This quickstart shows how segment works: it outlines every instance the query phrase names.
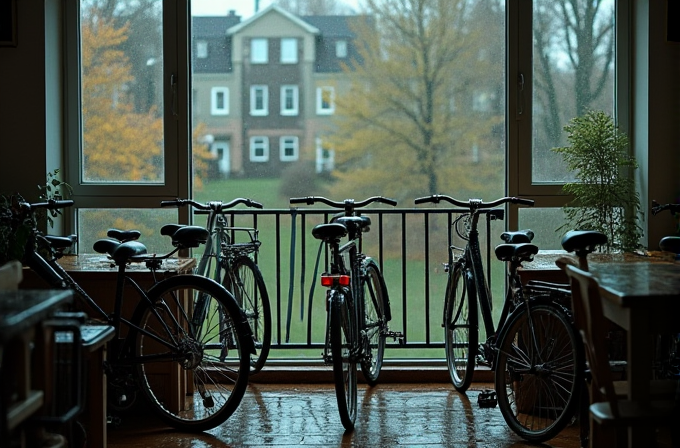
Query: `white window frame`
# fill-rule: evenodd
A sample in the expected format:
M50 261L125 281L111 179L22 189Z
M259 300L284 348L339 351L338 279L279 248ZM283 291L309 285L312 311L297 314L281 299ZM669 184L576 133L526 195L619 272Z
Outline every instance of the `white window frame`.
M335 54L337 58L347 58L348 52L348 44L347 40L337 40L335 43Z
M318 115L330 115L334 114L335 108L335 91L334 87L330 86L321 86L317 88L316 103L316 111ZM324 92L328 92L330 101L329 103L329 107L324 107L324 103L323 100L324 96Z
M196 58L200 59L204 59L208 58L209 52L208 42L204 40L197 40L196 43Z
M298 38L281 38L280 45L280 64L298 64Z
M280 91L280 114L283 116L297 116L299 113L299 89L297 85L282 85ZM288 91L291 91L293 96L292 98L293 102L292 108L288 109L286 106L286 97Z
M252 85L250 88L250 116L267 116L269 113L269 102L268 85ZM262 91L262 108L257 108L257 101L258 91Z
M299 157L299 138L296 136L281 136L279 140L280 160L286 162L297 161ZM293 150L293 155L289 156L285 154L285 150L288 142L290 142Z
M251 64L268 64L268 38L252 38L250 42L250 60Z
M229 105L229 87L211 87L211 115L221 116L228 115L230 110ZM223 107L220 108L218 104L218 98L222 93L224 102Z
M250 151L250 161L259 163L268 162L269 160L269 138L265 136L251 136L249 145ZM263 150L263 155L259 156L255 154L256 151L260 146L257 141L261 139L261 149Z

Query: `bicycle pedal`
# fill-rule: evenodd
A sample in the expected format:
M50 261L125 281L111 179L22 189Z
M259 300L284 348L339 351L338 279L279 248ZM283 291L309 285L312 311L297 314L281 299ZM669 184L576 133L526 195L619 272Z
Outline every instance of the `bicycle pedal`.
M391 338L395 341L399 340L400 345L404 345L404 336L402 332L389 331L385 333L386 338L387 336Z
M484 408L493 408L497 406L497 401L496 392L490 389L486 389L481 391L478 397L478 403L479 407Z

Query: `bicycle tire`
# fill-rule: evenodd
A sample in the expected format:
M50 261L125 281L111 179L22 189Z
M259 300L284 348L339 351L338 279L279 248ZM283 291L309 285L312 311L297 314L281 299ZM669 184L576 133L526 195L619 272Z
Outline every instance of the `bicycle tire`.
M376 385L382 367L386 342L387 321L385 315L385 305L388 299L386 285L378 266L373 259L367 259L365 263L365 275L361 282L361 286L363 290L363 298L364 330L366 334L364 353L361 362L362 373L367 383L371 386Z
M347 301L347 297L344 297L336 291L331 291L330 322L330 337L332 361L334 382L339 413L342 425L348 431L353 429L357 414L357 365L354 353L356 345L356 318Z
M178 430L190 432L200 432L216 427L228 419L240 404L248 384L249 362L249 353L252 349L252 340L245 318L232 296L217 282L201 276L188 274L172 276L157 283L147 293L149 300L141 300L133 316L131 331L137 365L137 376L140 388L161 420ZM173 388L167 386L171 382L179 382L179 394L170 393ZM205 313L199 313L198 298L205 299ZM167 368L173 363L177 363L174 369ZM151 357L146 362L142 357Z
M462 393L466 392L471 384L476 362L478 339L478 311L475 291L469 291L473 283L464 276L469 272L462 265L457 265L449 275L445 299L444 325L445 331L445 343L446 357L450 378L456 390Z
M253 336L256 352L250 356L250 374L254 374L260 371L265 364L270 350L271 342L271 314L270 303L265 283L259 267L250 257L242 256L233 261L230 276L223 276L223 284L233 295L247 317Z
M584 378L583 347L567 313L552 304L530 304L531 324L528 318L529 314L526 307L521 308L511 315L501 331L497 343L498 350L495 372L495 385L500 411L510 428L524 439L533 442L543 442L553 438L570 423L576 411ZM536 345L531 343L531 325L534 330Z

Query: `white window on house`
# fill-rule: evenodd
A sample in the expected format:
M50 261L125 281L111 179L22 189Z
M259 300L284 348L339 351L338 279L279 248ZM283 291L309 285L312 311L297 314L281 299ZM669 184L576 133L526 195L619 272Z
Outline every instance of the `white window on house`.
M316 138L316 156L315 160L316 172L320 173L334 170L334 151L325 144L321 138Z
M317 114L322 115L329 115L334 113L334 88L329 86L322 87L317 87L317 97L316 101L317 109Z
M215 157L217 161L218 166L218 170L221 176L225 178L230 174L230 145L228 140L214 140L210 148L211 152Z
M255 38L251 40L251 63L256 64L266 64L268 61L268 39L264 38Z
M213 87L211 90L211 115L229 115L229 89L226 87Z
M297 136L284 136L280 138L280 160L285 162L294 161L298 160L299 148L299 140Z
M200 59L204 59L208 57L208 42L203 40L200 40L196 41L196 57Z
M264 116L268 115L268 86L264 85L253 85L250 89L250 114L253 116Z
M337 58L346 58L348 50L347 49L347 41L345 40L337 40L335 45L336 55Z
M294 64L298 62L298 40L295 38L281 38L281 55L280 62L283 64Z
M280 114L286 116L294 116L298 115L299 109L299 91L298 86L294 85L285 85L281 87L281 92L280 97L281 107Z
M250 162L267 162L269 159L269 142L268 137L262 136L254 136L250 138Z

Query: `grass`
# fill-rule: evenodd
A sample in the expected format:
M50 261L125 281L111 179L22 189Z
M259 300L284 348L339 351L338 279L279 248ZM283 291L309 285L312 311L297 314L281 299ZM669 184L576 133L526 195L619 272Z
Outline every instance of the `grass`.
M273 331L273 344L282 343L304 344L307 340L307 325L311 321L311 343L319 343L323 341L326 322L325 299L325 289L316 284L311 298L313 305L309 314L310 289L314 283L314 268L319 247L318 241L307 235L303 262L300 230L301 217L297 217L295 250L291 252L291 218L287 215L282 215L277 225L274 215L261 215L258 219L259 236L262 243L257 261L265 279L272 307ZM423 258L417 254L424 252L418 237L408 243L406 262L402 264L400 243L395 250L387 251L383 260L377 260L382 266L389 292L393 318L390 324L392 330L405 332L409 342L443 342L443 330L441 326L442 306L447 277L442 265L446 258L446 248L438 247L431 255L430 265L426 267ZM194 199L203 202L211 200L221 200L225 202L238 197L250 198L264 204L265 209L289 210L288 198L281 198L278 193L279 179L228 179L206 183L203 190L195 194ZM443 357L444 353L442 349L399 348L386 350L386 357L411 358ZM499 262L492 262L493 293L497 304L494 308L495 314L499 314L503 285L503 265ZM292 349L272 350L271 357L310 357L316 360L320 358L320 348L310 349ZM252 225L251 217L244 216L233 225L248 226ZM417 222L409 226L408 235L420 234ZM309 216L306 231L310 231L319 218ZM386 235L391 248L397 239ZM430 297L429 308L425 306L426 290ZM377 258L376 248L365 251ZM290 333L286 324L290 305ZM425 272L430 274L429 284L425 284ZM323 259L318 272L323 271ZM376 245L368 241L367 247ZM277 252L277 240L281 249Z

